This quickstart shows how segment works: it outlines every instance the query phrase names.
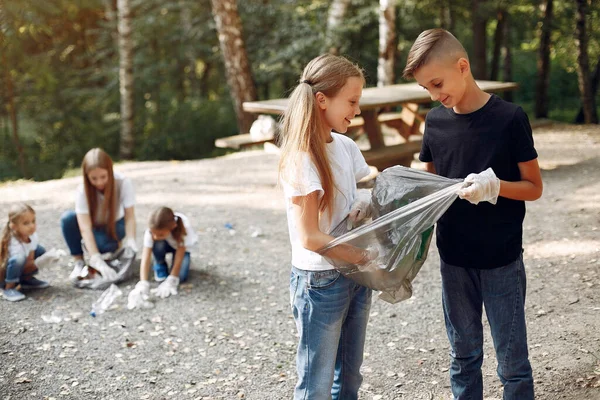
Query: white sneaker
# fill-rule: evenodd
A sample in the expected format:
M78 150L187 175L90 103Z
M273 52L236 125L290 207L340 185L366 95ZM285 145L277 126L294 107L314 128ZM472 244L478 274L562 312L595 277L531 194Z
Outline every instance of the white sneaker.
M85 264L83 260L76 260L74 264L74 267L72 271L69 276L69 280L73 281L79 279L82 275L83 270L85 266Z

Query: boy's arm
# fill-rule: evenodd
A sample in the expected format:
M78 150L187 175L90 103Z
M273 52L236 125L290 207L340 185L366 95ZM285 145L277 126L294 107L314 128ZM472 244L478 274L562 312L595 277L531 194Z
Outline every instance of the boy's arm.
M433 162L425 162L425 170L430 173L437 174Z
M543 190L543 184L537 158L529 161L518 163L521 177L521 181L512 182L500 180L500 187L499 196L515 200L532 201L540 198Z

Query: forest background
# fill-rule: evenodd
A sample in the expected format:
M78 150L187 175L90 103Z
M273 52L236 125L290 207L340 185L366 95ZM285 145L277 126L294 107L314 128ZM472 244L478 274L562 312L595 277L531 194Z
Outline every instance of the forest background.
M448 28L467 47L475 78L518 82L519 90L507 96L524 107L532 119L545 118L572 123L598 123L600 64L600 2L589 0L558 1L554 0L379 0L22 0L0 0L0 181L24 178L42 180L58 178L79 165L84 154L91 147L101 146L117 160L148 160L195 159L223 154L213 146L215 138L248 132L253 116L241 112L241 102L286 96L296 83L303 66L319 53L328 52L345 55L365 68L368 87L402 82L401 73L411 44L421 31L434 27Z

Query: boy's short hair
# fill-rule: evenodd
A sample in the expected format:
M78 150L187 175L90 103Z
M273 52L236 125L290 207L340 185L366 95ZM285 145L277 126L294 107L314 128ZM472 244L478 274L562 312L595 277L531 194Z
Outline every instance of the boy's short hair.
M434 57L455 58L453 61L455 61L462 57L468 60L468 56L464 48L458 39L445 29L439 28L425 30L418 37L413 44L409 52L406 65L403 72L403 77L408 78L413 78L415 72L420 68L427 63Z

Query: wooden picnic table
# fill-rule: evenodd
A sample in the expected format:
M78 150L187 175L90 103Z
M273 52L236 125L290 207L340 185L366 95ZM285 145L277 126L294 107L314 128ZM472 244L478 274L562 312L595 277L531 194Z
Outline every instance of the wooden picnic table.
M370 150L366 152L373 155L380 153L389 155L392 149L386 149L381 130L381 122L378 118L381 109L393 107L402 106L402 114L398 114L403 124L408 127L407 134L400 134L406 138L411 134L419 131L413 129L414 125L420 123L419 118L423 119L423 115L419 115L419 106L425 103L431 103L431 98L428 92L416 83L404 83L380 87L370 87L364 89L360 100L361 116L363 120L363 128L369 138ZM269 100L248 102L243 102L243 108L245 112L260 114L282 114L287 107L288 103L287 97ZM514 90L519 86L513 82L508 82L477 80L478 87L487 92L500 92Z

